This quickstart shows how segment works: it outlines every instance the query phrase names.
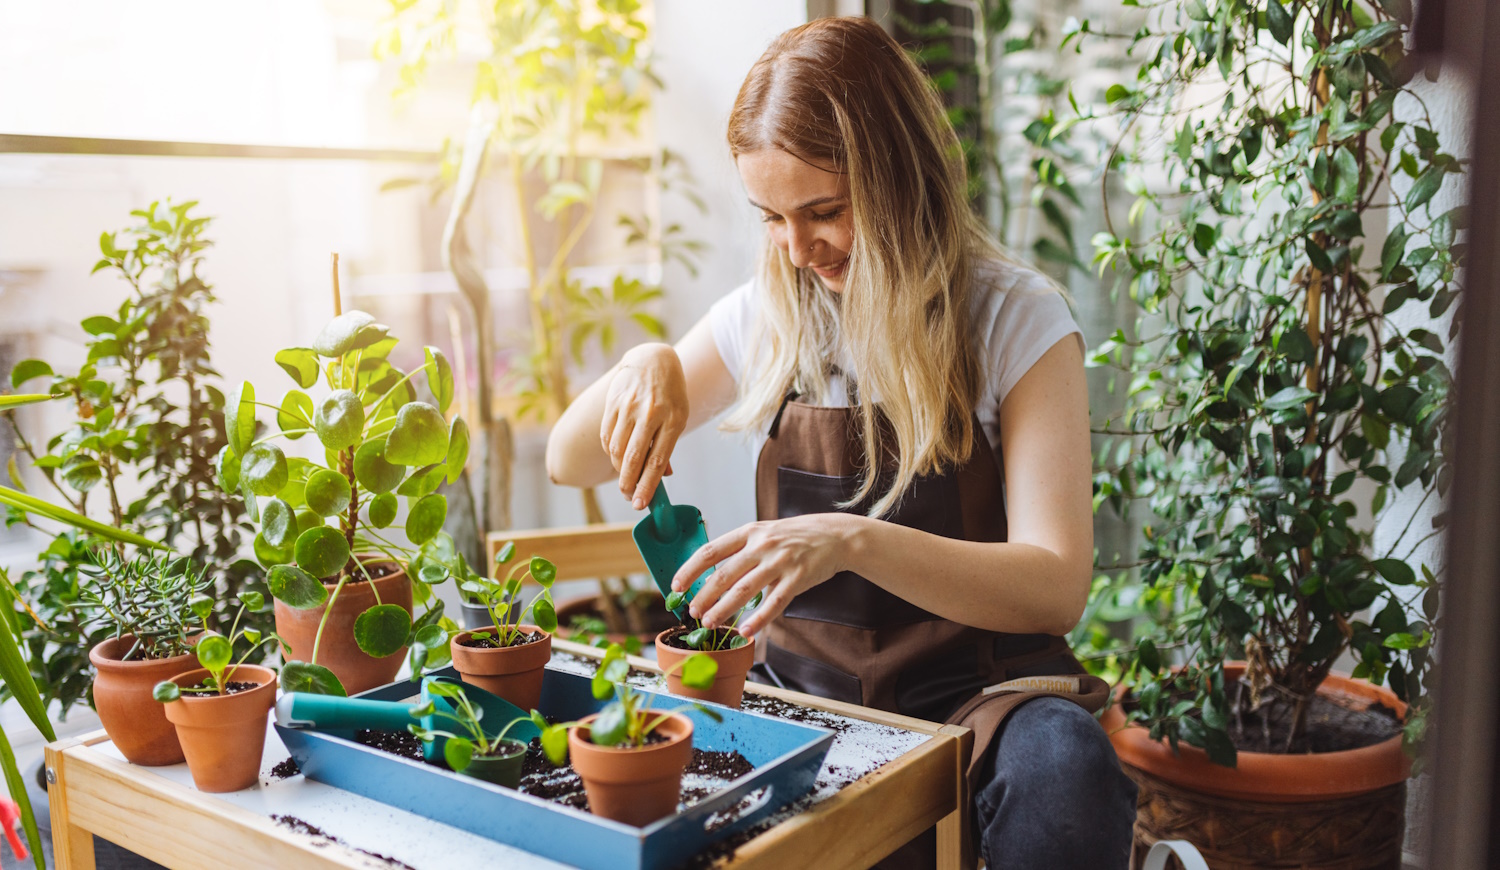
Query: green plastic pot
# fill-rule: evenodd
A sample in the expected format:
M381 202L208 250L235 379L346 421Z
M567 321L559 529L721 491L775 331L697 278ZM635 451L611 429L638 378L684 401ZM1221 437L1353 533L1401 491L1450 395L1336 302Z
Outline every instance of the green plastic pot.
M501 742L500 748L504 754L485 756L474 756L461 774L513 789L518 787L528 746L524 743L507 739Z

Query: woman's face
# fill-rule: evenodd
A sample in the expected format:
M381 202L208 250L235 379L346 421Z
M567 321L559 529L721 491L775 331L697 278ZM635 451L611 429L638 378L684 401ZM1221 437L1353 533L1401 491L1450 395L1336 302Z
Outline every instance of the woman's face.
M774 243L787 253L794 267L811 269L829 290L842 292L853 235L853 223L846 175L822 170L782 150L764 150L742 154L737 158L737 165L751 204L760 209Z

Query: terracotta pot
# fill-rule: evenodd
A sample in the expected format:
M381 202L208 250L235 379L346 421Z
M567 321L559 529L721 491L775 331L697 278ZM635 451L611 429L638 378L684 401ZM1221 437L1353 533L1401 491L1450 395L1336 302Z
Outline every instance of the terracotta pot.
M164 705L166 716L174 724L195 784L200 791L216 793L241 790L258 782L267 728L267 717L276 700L277 675L269 669L253 665L240 665L232 671L229 680L258 683L256 688L226 696L197 697L184 693L179 700ZM170 680L183 687L197 686L209 677L209 671L202 668L173 676Z
M468 647L461 644L478 630L470 630L454 635L450 641L450 651L455 669L459 671L463 681L498 696L527 711L538 708L546 665L550 661L552 637L534 625L521 623L520 630L527 633L542 632L543 639L518 646L495 648ZM494 634L496 629L492 626L486 630Z
M468 765L461 774L513 789L518 787L521 776L528 747L525 743L507 739L501 743L502 753L485 757L474 756Z
M1320 753L1280 754L1239 751L1235 769L1213 764L1203 750L1181 743L1175 755L1168 742L1151 740L1147 729L1127 722L1118 702L1105 711L1100 719L1126 771L1140 786L1135 849L1138 859L1159 839L1186 839L1198 846L1214 868L1289 867L1399 867L1404 819L1404 784L1412 769L1399 734L1380 743L1358 749ZM1332 673L1319 688L1319 694L1345 706L1364 708L1379 702L1404 717L1407 707L1386 688ZM1245 671L1242 662L1226 665L1226 677L1237 678Z
M347 582L335 602L318 649L317 662L333 671L349 695L392 682L405 659L407 648L403 647L392 655L380 658L370 656L359 649L353 634L354 623L363 612L378 603L397 604L410 613L413 606L411 584L406 572L391 562L377 562L373 560L365 562L367 568L382 564L399 568L396 572L374 580L374 591L369 582ZM303 610L293 608L278 600L274 605L276 631L292 649L283 651L283 660L310 661L319 625L326 606ZM331 596L336 584L324 583Z
M669 737L668 741L639 748L618 748L597 746L588 739L589 725L598 714L585 718L568 732L571 765L583 780L591 811L596 815L640 827L675 813L679 800L682 775L692 756L692 721L679 714L672 714L656 731Z
M659 632L678 625L675 617L665 609L664 599L656 589L639 591L640 596L645 599L645 612L647 616L647 630L639 634L624 632L607 632L602 636L609 642L625 646L632 637L645 646ZM568 598L555 603L560 632L572 632L572 619L581 616L603 618L598 595L586 595Z
M196 656L191 652L169 658L122 661L120 657L129 651L136 639L132 634L101 642L90 650L89 659L98 672L94 681L94 703L102 724L114 744L129 762L145 766L160 766L181 763L185 758L175 730L167 718L162 705L151 696L156 684L196 666Z
M664 640L670 635L686 633L686 629L680 626L658 634L655 641L658 664L666 674L668 691L677 695L737 708L741 706L744 686L748 672L754 662L755 639L738 648L700 653L709 656L717 662L718 668L714 684L707 690L689 688L682 684L680 671L667 671L698 651L681 649L667 644Z

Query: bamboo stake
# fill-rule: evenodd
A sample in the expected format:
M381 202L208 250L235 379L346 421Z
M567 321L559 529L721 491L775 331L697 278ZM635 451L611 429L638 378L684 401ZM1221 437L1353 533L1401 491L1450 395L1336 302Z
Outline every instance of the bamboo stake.
M331 254L331 272L334 316L338 316L342 315L341 298L339 276L339 255L336 251Z

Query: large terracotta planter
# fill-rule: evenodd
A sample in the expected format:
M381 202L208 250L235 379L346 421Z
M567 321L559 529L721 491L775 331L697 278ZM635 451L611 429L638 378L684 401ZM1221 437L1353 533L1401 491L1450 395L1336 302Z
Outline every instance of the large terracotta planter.
M332 670L350 695L392 682L405 659L407 648L403 647L392 655L381 658L372 657L360 650L354 638L353 627L358 616L377 603L397 604L410 613L413 607L411 584L406 572L398 568L396 572L374 580L372 591L370 582L349 582L339 591L318 649L317 663ZM283 651L284 660L310 661L320 621L327 606L303 610L293 608L278 600L274 606L276 631L292 649ZM372 560L365 563L368 568L378 564L396 565L389 562L378 563ZM331 595L336 585L324 583Z
M89 658L97 672L94 682L94 703L102 724L114 744L130 763L146 766L160 766L181 763L184 757L175 729L168 720L161 704L151 696L154 685L197 666L196 656L191 652L162 659L120 660L136 641L132 634L101 642L90 650Z
M1261 868L1341 868L1400 868L1406 782L1412 764L1403 751L1399 734L1377 744L1347 751L1294 754L1239 752L1235 769L1213 764L1202 750L1182 743L1175 754L1168 743L1150 740L1148 730L1127 722L1118 702L1106 710L1100 719L1126 771L1140 786L1135 849L1138 863L1153 844L1162 839L1186 839L1201 850L1214 870ZM1389 689L1331 673L1318 692L1344 706L1368 707L1378 702L1404 716L1407 708ZM1225 676L1236 679L1244 672L1243 664L1229 664Z
M542 632L542 640L511 647L485 648L464 646L461 642L472 636L478 630L470 630L454 635L450 641L450 651L454 667L458 670L463 681L498 696L527 711L538 708L544 679L546 663L550 662L552 637L535 625L521 624L518 628L525 633ZM492 626L486 630L494 634L497 630Z
M596 815L636 826L644 826L675 812L679 801L682 775L692 756L692 721L679 714L672 714L656 731L670 738L665 742L638 748L617 748L597 746L588 739L589 725L597 716L588 716L569 731L569 751L572 766L583 780L591 811Z
M241 665L233 670L229 680L258 683L256 688L226 696L196 697L185 693L177 700L164 705L166 716L174 724L195 784L200 791L216 793L241 790L255 784L258 779L267 728L267 717L276 700L277 675L269 669L253 665ZM172 681L183 687L197 686L209 677L209 672L202 668L173 676Z
M717 661L718 667L714 683L709 689L695 689L683 685L680 670L668 671L692 655L700 653L675 647L664 642L668 635L680 633L684 630L680 627L658 633L655 642L658 663L666 675L669 693L736 708L740 708L747 674L754 662L755 639L738 648L701 652Z

